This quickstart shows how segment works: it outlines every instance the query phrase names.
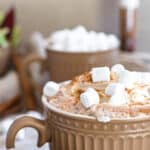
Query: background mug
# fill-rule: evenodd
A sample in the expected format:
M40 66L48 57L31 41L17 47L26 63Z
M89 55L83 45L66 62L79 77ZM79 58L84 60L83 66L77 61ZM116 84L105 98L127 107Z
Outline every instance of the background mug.
M118 52L118 50L116 49L109 50L105 51L89 52L64 52L66 51L61 52L47 49L47 62L48 68L50 75L50 79L57 82L65 81L70 79L77 75L78 75L84 72L90 71L92 67L107 66L111 66L117 62Z

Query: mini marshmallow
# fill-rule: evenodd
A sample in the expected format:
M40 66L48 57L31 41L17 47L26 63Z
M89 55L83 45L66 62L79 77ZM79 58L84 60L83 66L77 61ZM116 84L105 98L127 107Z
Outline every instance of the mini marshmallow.
M111 83L106 87L105 92L105 94L109 96L111 96L117 92L117 91L122 90L123 91L124 90L124 86L122 84L118 83Z
M87 40L88 49L92 51L94 51L98 49L96 43L96 41L97 37L96 32L92 31L91 30L87 36L86 40Z
M113 48L109 47L108 38L106 34L104 33L99 33L95 39L97 47L99 50L106 50L111 49Z
M111 71L118 74L119 75L121 71L124 71L125 69L125 67L121 64L117 64L113 66L112 65Z
M70 31L66 29L59 31L57 31L55 32L50 35L50 42L54 44L56 43L59 44L63 44L65 40L68 36L70 33Z
M58 51L77 52L89 52L102 51L111 50L115 48L118 48L118 38L114 35L108 35L104 33L98 33L94 31L87 31L85 27L81 26L78 26L71 30L66 29L58 31L55 32L51 34L50 38L46 41L48 41L48 48L51 49Z
M119 79L119 83L123 84L126 88L132 88L136 80L136 78L134 76L134 72L131 72L127 70L124 70L120 72Z
M110 87L109 85L106 91L107 91L107 94L112 95L109 101L107 102L110 104L114 106L118 106L122 105L127 104L128 101L126 92L124 86L118 83L114 84L110 84ZM114 86L114 91L113 89Z
M63 47L61 44L53 44L51 47L52 50L62 51Z
M112 49L120 46L120 42L119 41L116 37L117 36L115 36L111 34L112 35L108 35L107 39L108 37L108 44L111 49L112 47Z
M80 25L78 26L71 30L73 31L70 31L74 34L77 34L83 36L88 34L85 27L84 27Z
M119 90L113 95L112 96L108 102L110 104L114 106L119 106L124 105L128 103L127 95L126 95L125 91Z
M43 92L45 96L50 96L50 97L55 95L55 93L56 95L59 90L59 84L56 83L52 81L49 81L49 83L48 81L44 87Z
M94 82L109 81L110 81L110 71L108 67L96 67L98 68L93 68L91 72L92 80Z
M95 104L99 104L100 99L98 93L92 88L88 88L85 92L80 95L80 101L85 108L88 108Z

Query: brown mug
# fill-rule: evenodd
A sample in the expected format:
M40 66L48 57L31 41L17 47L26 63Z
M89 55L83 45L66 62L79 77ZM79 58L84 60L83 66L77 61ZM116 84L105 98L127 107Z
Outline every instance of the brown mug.
M47 49L47 55L48 69L50 73L50 76L51 80L58 82L64 81L68 80L77 75L82 73L83 72L89 71L92 67L103 66L111 66L117 62L118 50L116 49L109 50L105 51L89 52L64 52L66 51L61 52Z
M27 59L24 69L29 68L29 65L34 62L40 62L46 66L50 75L50 79L53 81L59 82L68 80L75 76L88 71L93 67L108 66L112 66L112 65L117 63L118 61L118 49L113 49L105 51L89 52L74 52L56 51L47 49L46 51L47 53L47 58L46 60L37 54L34 54L30 56L30 59Z
M15 136L19 130L25 127L32 127L38 130L39 135L38 146L41 146L47 142L50 143L50 149L53 150L149 150L150 146L150 118L146 118L140 119L139 118L129 119L125 118L124 120L114 120L110 122L106 123L98 122L94 117L90 116L86 116L74 114L67 112L61 110L48 103L47 98L43 96L42 100L45 108L46 120L40 120L30 117L25 117L18 119L13 123L8 132L6 143L7 148L14 148Z

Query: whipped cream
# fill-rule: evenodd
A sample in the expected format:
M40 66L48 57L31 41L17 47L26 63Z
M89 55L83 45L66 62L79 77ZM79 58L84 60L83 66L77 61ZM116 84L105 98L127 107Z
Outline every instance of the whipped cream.
M50 96L50 97L55 95L55 93L56 95L59 90L59 84L56 83L52 81L48 81L50 82L47 82L43 89L43 94L46 96Z
M88 52L103 51L115 49L119 47L120 43L120 42L116 36L112 34L108 35L104 33L100 32L101 33L97 33L94 31L87 31L84 26L79 26L71 30L67 29L62 30L52 33L49 39L48 40L48 49L53 50L59 51L76 52Z
M95 68L92 68L91 74L92 78L92 81L95 82L106 81L110 81L110 71L109 67L99 67Z
M95 104L99 104L100 100L98 93L92 88L88 88L87 90L80 95L80 101L85 108L88 108Z

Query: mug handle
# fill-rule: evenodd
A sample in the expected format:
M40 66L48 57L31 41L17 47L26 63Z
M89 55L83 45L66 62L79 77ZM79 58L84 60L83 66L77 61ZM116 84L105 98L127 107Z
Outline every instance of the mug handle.
M34 100L33 99L32 94L31 90L32 92L32 88L29 75L28 74L28 69L31 63L32 64L34 62L38 62L42 64L42 65L46 65L45 60L39 55L35 53L33 53L30 55L25 57L24 62L23 60L22 71L22 82L24 89L24 90L26 94L25 96L27 97L26 100L27 98L26 105L25 103L27 109L35 109L35 105L36 105Z
M29 69L28 71L30 64L32 64L34 62L40 63L43 66L45 66L46 62L45 64L45 59L40 56L40 55L36 53L32 53L32 54L26 57L23 62L22 68L22 72L24 72L23 75L23 81L22 79L26 93L26 96L28 96L26 99L26 104L25 104L27 109L31 109L35 110L36 104L36 103L33 98L33 95L32 90L33 92L32 86L30 82L30 78L28 74L29 73Z
M48 134L44 120L35 119L35 118L27 116L23 117L22 117L18 119L16 119L9 129L7 135L6 141L6 145L7 149L14 148L15 146L15 139L16 135L20 129L27 127L31 127L37 130L39 135L38 137L38 141L37 146L40 147L44 144L48 142L50 142L50 135Z
M26 57L24 61L24 69L27 70L30 64L34 62L46 63L45 62L45 61L43 57L36 53L32 53L32 54Z

